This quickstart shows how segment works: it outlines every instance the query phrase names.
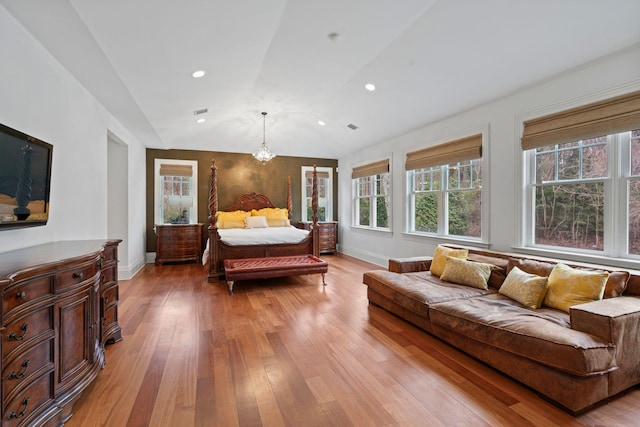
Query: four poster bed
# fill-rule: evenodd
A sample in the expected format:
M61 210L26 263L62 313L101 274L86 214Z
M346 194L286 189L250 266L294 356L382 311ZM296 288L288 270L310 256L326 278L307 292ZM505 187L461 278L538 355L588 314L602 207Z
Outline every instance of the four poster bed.
M225 274L224 261L251 258L291 257L293 261L297 255L312 255L317 257L319 253L318 222L317 211L318 205L317 176L314 164L312 195L313 226L310 231L299 229L290 225L292 206L290 177L287 181L287 208L276 208L264 194L248 193L240 196L233 205L222 211L218 210L217 177L217 167L212 159L209 192L209 236L203 260L208 266L208 281L213 282L223 278Z

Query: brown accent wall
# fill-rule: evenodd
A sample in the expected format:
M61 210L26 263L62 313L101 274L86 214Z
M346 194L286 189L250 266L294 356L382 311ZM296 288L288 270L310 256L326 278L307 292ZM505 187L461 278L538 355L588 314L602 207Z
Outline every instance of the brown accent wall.
M146 149L146 215L147 231L146 252L152 252L156 250L154 227L154 162L157 158L164 159L196 160L198 164L198 221L205 224L205 233L208 226L208 205L209 183L211 160L215 159L218 170L217 176L219 209L223 210L232 205L241 194L253 192L264 194L278 207L286 207L287 183L287 176L291 176L292 208L291 218L293 225L301 220L301 166L334 167L333 187L333 204L334 220L337 220L338 204L337 190L338 180L335 171L339 162L334 159L326 159L278 156L263 166L249 154L187 150L172 150Z

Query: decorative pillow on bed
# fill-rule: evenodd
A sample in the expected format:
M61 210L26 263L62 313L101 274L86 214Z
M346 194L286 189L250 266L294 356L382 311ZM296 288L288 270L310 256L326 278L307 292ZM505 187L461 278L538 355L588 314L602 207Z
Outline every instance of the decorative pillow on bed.
M548 290L544 300L544 305L564 311L569 313L569 307L579 304L593 301L602 300L609 273L602 271L592 271L575 269L563 264L557 264L554 268L549 276L548 283Z
M288 219L288 210L283 208L264 208L257 210L251 210L251 215L256 216L266 216L267 220L272 219Z
M267 218L266 220L268 224L269 227L287 227L291 226L290 220L288 219L271 219Z
M230 212L220 211L216 212L217 227L222 229L235 228L245 228L245 219L251 216L251 212L239 210Z
M493 265L484 263L469 261L463 259L447 256L444 269L440 277L440 279L453 283L464 285L486 290L488 289L488 281Z
M265 216L250 216L246 218L245 219L245 228L249 229L254 228L268 228L267 220Z
M444 269L446 261L446 257L450 256L462 259L466 259L468 255L468 249L453 249L438 245L435 250L433 258L430 267L430 272L434 275L440 277Z
M499 293L508 297L531 309L536 309L540 307L546 293L548 284L548 277L544 277L522 271L515 265L509 273L499 290Z

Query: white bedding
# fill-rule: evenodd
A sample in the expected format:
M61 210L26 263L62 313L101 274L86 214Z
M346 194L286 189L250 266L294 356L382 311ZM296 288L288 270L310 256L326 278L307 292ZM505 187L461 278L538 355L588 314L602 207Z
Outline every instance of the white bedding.
M222 229L217 229L221 239L225 244L232 245L278 244L283 243L298 243L305 239L309 234L308 230L299 229L290 225L289 227L275 227L244 229L240 228ZM205 251L203 254L202 263L207 264L209 256L209 238L207 241Z
M309 231L290 226L291 227L273 227L245 229L238 228L224 229L218 229L218 233L222 241L229 245L243 245L266 244L293 243L298 243L305 239L308 235Z

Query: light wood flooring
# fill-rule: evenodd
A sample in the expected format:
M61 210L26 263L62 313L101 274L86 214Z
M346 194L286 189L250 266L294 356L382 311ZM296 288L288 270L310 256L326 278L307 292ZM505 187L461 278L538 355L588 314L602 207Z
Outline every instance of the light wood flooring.
M567 414L522 385L379 308L368 305L362 272L379 267L341 255L323 257L330 265L324 288L318 275L236 282L234 296L228 296L225 282L207 283L205 267L194 264L147 266L131 280L120 282L119 322L123 329L123 341L107 346L105 368L74 406L74 415L66 426L494 426L526 426L579 425L624 426L640 425L640 392L638 388L577 418Z

